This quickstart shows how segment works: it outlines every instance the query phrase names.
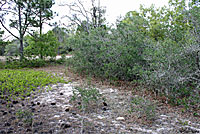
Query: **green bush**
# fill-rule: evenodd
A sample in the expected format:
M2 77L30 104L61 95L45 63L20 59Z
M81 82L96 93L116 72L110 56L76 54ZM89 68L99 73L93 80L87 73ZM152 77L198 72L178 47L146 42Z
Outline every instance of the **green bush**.
M31 58L35 58L37 56L41 59L47 58L49 56L51 58L52 58L56 57L58 49L59 43L57 39L52 31L50 31L45 34L40 35L36 34L35 37L30 36L26 38L28 45L29 46L25 47L24 52L25 56Z
M50 65L55 65L64 64L66 61L65 55L63 55L61 59L51 59L47 60L43 59L39 59L35 58L36 59L32 59L28 58L30 59L25 58L21 61L15 57L12 56L8 57L7 56L6 62L4 62L0 61L0 69L16 69L27 68L31 68L44 67Z
M26 68L41 67L46 66L49 62L50 61L46 61L42 59L23 59L21 62L20 60L15 58L16 57L7 57L6 63L2 63L2 67L0 68L7 69L15 69Z
M138 80L160 95L166 96L168 102L179 105L184 105L186 108L192 106L200 108L200 48L199 44L200 38L199 33L199 13L198 15L199 7L196 5L192 5L187 11L184 1L179 2L177 1L169 1L170 8L164 7L159 9L155 9L154 6L146 9L142 7L140 13L133 11L127 13L123 20L117 23L117 28L113 29L109 28L104 29L100 28L91 29L88 33L82 31L75 35L68 38L68 42L73 45L74 54L73 58L68 60L68 65L71 66L74 71L83 73L87 75L90 74L113 80L119 80L133 81Z
M168 101L178 105L183 104L186 108L191 104L200 106L200 97L199 93L200 84L199 86L200 80L200 73L198 67L197 58L197 53L199 49L199 45L194 43L193 38L189 35L184 38L187 38L187 42L183 43L177 43L169 39L166 39L162 42L156 42L150 45L146 50L146 59L148 59L149 65L149 73L146 73L145 79L147 83L149 83L155 90L159 94L163 94L170 100Z
M90 74L114 80L118 80L118 79L131 81L134 80L140 80L154 90L159 95L164 95L168 98L168 102L179 105L184 105L186 108L192 105L200 107L199 91L200 75L197 62L199 47L195 42L194 38L189 33L185 36L184 41L177 42L168 38L162 41L156 41L146 37L144 33L139 31L134 25L123 25L118 25L118 29L109 29L109 31L102 29L95 29L90 31L90 33L81 33L71 38L71 42L73 43L76 50L72 59L68 59L68 65L72 67L75 71L87 74Z
M69 60L68 63L77 71L87 73L85 74L91 73L91 74L112 79L132 80L136 79L140 79L140 74L143 67L146 63L142 56L143 51L144 47L144 35L138 31L135 31L136 27L133 25L125 26L127 25L122 25L117 29L109 29L109 31L104 29L97 29L91 30L91 34L85 33L80 33L80 35L76 35L73 40L71 40L74 45L76 51L74 53L74 58ZM112 32L111 34L108 32Z

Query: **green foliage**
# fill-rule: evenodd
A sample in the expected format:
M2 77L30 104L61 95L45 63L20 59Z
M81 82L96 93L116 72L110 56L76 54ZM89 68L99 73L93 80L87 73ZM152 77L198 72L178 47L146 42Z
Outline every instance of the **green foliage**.
M90 88L84 89L79 87L75 87L75 89L73 91L73 95L71 99L71 101L80 101L81 105L78 107L82 110L86 110L89 106L90 107L92 106L90 105L97 104L98 100L99 102L101 98L101 95L97 89L95 88Z
M3 55L10 56L15 56L19 55L19 52L20 44L16 44L14 41L13 43L9 43L9 44L5 46L5 54Z
M1 70L0 73L0 93L1 97L7 99L8 101L13 99L13 100L21 98L24 99L24 97L28 96L34 92L37 91L42 90L42 87L46 86L50 84L54 84L59 82L63 83L67 83L62 79L60 78L42 71L24 70Z
M13 57L8 57L6 62L3 66L4 69L15 69L26 68L41 67L45 66L49 64L49 61L47 61L40 59L32 59L30 60L24 59L21 61L20 61L17 59L13 59Z
M98 28L91 30L90 34L84 33L79 34L81 35L76 35L71 41L74 45L74 49L76 49L75 54L73 59L69 59L69 64L74 67L75 70L86 74L90 74L98 76L105 77L111 79L119 79L128 80L139 79L140 69L145 66L145 62L141 55L143 51L144 43L145 38L143 32L141 32L137 29L137 25L128 25L120 24L117 30L111 29L112 34L109 34L108 29Z
M69 35L70 33L68 32L70 31L65 28L56 27L52 30L53 32L60 44L58 48L58 54L67 54L71 51L72 51L71 47L68 42Z
M165 6L160 8L155 8L153 5L149 8L145 8L142 6L140 7L141 15L148 23L147 31L148 35L149 36L157 41L161 40L162 41L167 38L169 38L174 41L178 42L180 41L184 41L184 36L190 28L190 23L188 23L187 18L186 20L187 16L185 1L184 0L180 1L171 0L169 3L169 8Z
M21 120L28 125L32 125L33 121L33 115L35 115L31 112L26 110L21 110L21 109L17 111L16 114L17 118Z
M186 108L190 106L190 104L196 105L196 107L200 107L200 97L198 93L199 87L199 81L200 75L198 67L196 54L199 48L199 44L194 44L193 36L185 36L188 42L182 43L177 43L170 39L166 39L162 42L157 42L153 44L149 45L149 46L146 50L146 59L148 59L149 67L149 72L143 74L146 74L145 78L146 82L153 86L155 90L158 94L164 94L168 98L171 103L179 105L184 105Z
M55 58L57 54L59 43L57 39L52 31L47 32L46 34L42 34L41 36L37 34L36 35L35 37L29 36L31 37L26 37L28 38L27 41L28 45L24 50L25 56L30 57L28 58L33 58L37 56L41 57L40 58L40 59L47 58L49 56L51 58Z
M65 56L67 55L63 55L60 59L51 59L47 60L35 58L34 59L30 59L24 58L23 60L19 60L18 57L11 56L7 57L6 56L6 60L5 62L1 61L0 64L0 69L14 69L29 68L42 67L50 65L55 65L64 64L66 62L66 58Z
M34 27L39 27L40 31L40 35L42 35L42 32L43 24L52 19L53 19L53 11L51 9L54 4L55 4L54 0L37 0L30 2L31 4L31 8L32 8L34 12L33 11L34 18L30 20L30 25L32 25Z
M131 107L130 112L133 113L131 112L136 112L138 117L138 118L143 117L144 117L148 120L153 120L155 118L156 114L156 105L149 100L145 98L137 96L134 96L131 102Z
M137 28L138 31L139 29L141 33L142 31L145 35L147 33L148 21L146 20L145 19L141 14L135 11L131 11L127 13L124 18L120 23L125 24L123 25L127 24L131 26L131 25L135 25Z
M193 107L197 107L198 110L200 106L199 91L200 75L199 71L200 67L199 50L200 50L199 45L200 40L199 31L200 18L198 14L199 6L194 3L189 10L186 6L184 1L171 0L169 3L169 7L164 7L156 9L154 6L147 8L141 7L140 12L132 11L128 12L124 18L117 23L117 29L106 28L106 29L101 28L91 29L88 33L81 32L68 38L68 42L73 45L73 49L75 50L73 58L68 60L68 65L72 67L76 72L108 78L112 80L119 80L117 79L132 81L139 81L148 86L159 95L163 95L167 97L168 102L178 105L182 105L187 109Z
M190 10L188 11L188 15L190 18L190 23L192 24L193 30L191 31L194 37L195 37L195 41L198 42L200 41L200 33L199 35L200 29L200 18L199 11L200 13L200 8L199 4L200 4L197 0L196 3L191 2L190 5Z

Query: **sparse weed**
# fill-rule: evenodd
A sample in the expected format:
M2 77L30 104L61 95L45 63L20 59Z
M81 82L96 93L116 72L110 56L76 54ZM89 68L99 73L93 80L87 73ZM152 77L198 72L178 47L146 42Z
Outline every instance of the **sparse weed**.
M85 110L90 106L94 104L96 104L99 102L97 101L103 100L102 97L102 96L96 88L89 88L85 89L80 87L75 87L75 89L73 91L73 95L71 99L71 101L80 101L81 105L78 107L82 110Z
M143 97L138 96L134 96L131 102L132 105L131 106L130 112L136 112L139 119L139 117L144 117L148 120L153 120L155 118L156 106L155 104L154 104L149 100Z
M21 120L25 123L31 125L33 121L33 115L35 115L31 112L26 110L21 110L21 109L17 111L16 114L17 118Z

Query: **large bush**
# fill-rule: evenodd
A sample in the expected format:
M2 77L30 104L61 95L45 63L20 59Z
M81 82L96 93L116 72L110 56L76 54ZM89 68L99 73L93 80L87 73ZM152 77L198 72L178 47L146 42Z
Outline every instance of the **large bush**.
M149 67L149 72L144 76L147 83L153 86L154 90L159 94L162 94L166 96L171 103L180 104L184 103L187 107L190 104L200 104L199 96L200 80L200 72L198 67L197 58L198 60L197 53L200 49L199 45L195 43L191 36L184 36L187 38L187 42L183 43L177 43L170 39L166 39L161 42L155 42L146 48L146 59L148 59Z
M50 31L45 34L40 35L36 34L35 37L30 36L26 38L28 39L25 41L29 44L28 45L24 50L25 56L30 57L30 58L38 56L42 59L48 57L48 56L52 58L55 57L56 57L58 49L59 43L57 39L52 31Z
M131 80L140 78L139 76L141 70L146 63L142 56L143 51L144 47L144 35L139 33L134 25L127 26L122 24L116 29L107 30L100 28L91 30L89 34L87 33L82 33L74 37L74 39L70 39L75 46L76 51L74 57L71 61L72 65L78 71L84 72L85 74L91 73L91 74L109 78L114 79Z

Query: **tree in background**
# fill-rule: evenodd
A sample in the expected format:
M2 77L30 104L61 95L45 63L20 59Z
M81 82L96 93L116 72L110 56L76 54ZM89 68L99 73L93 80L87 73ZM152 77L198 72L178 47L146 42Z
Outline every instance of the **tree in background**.
M30 25L30 21L33 19L31 18L33 14L32 9L32 1L30 0L4 0L4 1L0 3L1 4L0 13L1 16L0 23L5 30L18 40L19 40L20 44L20 59L22 60L24 56L23 52L24 50L23 40L24 36L27 31L27 30ZM9 26L10 27L6 26L5 22L7 21L6 18L8 15L12 15L12 17L9 21ZM18 31L19 35L15 35L11 29L16 30Z
M35 15L35 17L31 24L33 27L37 27L38 28L39 26L39 32L40 30L39 34L42 35L43 24L44 26L45 22L47 25L48 23L46 22L50 20L53 19L53 11L51 9L54 4L55 4L54 1L55 0L35 0L32 5L32 6L34 9L34 11L33 11Z
M72 14L63 16L67 18L72 22L71 25L75 25L79 28L76 28L80 31L84 31L88 33L90 32L90 29L100 27L105 27L105 20L104 16L105 14L105 10L100 4L100 0L91 0L91 3L90 10L86 10L86 6L83 4L85 3L80 0L77 0L70 4L64 4L60 6L67 6L70 10L71 13Z
M200 1L196 0L197 1L193 0L190 4L188 15L190 22L191 23L193 28L193 32L192 32L194 37L195 37L197 43L200 44L200 33L199 35L200 31L200 14L199 16L200 8Z
M50 31L45 34L40 35L40 34L35 33L35 36L30 36L26 37L26 41L28 44L28 45L25 49L25 54L26 56L31 58L34 57L39 56L41 60L42 59L43 59L49 56L52 57L50 58L56 57L58 50L59 43L53 32L54 31Z
M169 38L177 42L182 41L184 40L184 36L188 31L190 27L190 25L188 22L187 17L186 4L185 0L178 1L176 0L170 0L169 3L169 8L165 6L160 8L155 8L153 5L149 8L144 8L142 5L140 8L142 18L143 17L147 20L148 24L148 34L149 36L157 41L159 40L163 40L167 38Z
M126 13L125 17L119 22L118 26L119 28L119 25L123 23L124 24L131 25L135 25L139 31L145 34L147 33L148 23L148 22L141 14L136 11L128 11L130 12Z
M0 31L0 55L3 55L4 54L6 42L3 41L2 37L4 33L4 31L1 31L1 28Z
M1 16L0 23L3 27L6 30L14 37L19 40L20 44L20 59L22 60L24 56L24 44L23 39L24 41L24 36L28 30L31 30L28 28L39 27L40 29L40 36L42 33L42 27L43 25L46 21L51 19L53 14L51 9L50 11L50 9L54 3L53 4L53 0L22 0L4 0L4 1L0 3L0 14ZM9 27L5 24L7 20L5 18L8 16L12 16L12 17L9 21ZM12 31L16 30L17 30L19 34L18 35L12 34L15 32Z
M70 31L65 28L57 27L53 28L52 30L54 34L58 40L60 44L58 50L58 54L67 54L67 53L72 51L72 49L69 43L68 42L68 38L69 38L71 34Z

